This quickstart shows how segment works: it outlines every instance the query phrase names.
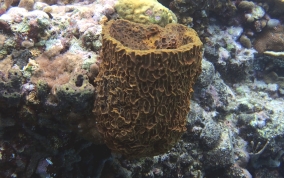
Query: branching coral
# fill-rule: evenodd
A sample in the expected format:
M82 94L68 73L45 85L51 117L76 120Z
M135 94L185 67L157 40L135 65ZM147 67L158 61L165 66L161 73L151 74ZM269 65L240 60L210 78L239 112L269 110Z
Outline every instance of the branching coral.
M186 116L189 111L190 97L193 91L192 87L201 70L202 44L195 31L179 24L169 24L164 28L154 25L144 25L131 22L124 20L111 21L103 28L103 45L102 52L103 60L100 66L100 70L95 82L97 86L97 97L95 104L94 112L98 114L97 125L99 131L103 136L108 147L114 151L121 153L129 157L137 157L154 155L165 152L171 148L177 141L186 129Z

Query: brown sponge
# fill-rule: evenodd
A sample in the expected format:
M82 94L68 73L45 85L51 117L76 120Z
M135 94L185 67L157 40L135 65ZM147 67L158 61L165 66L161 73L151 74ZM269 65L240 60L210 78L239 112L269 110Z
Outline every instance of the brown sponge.
M131 22L124 20L111 20L103 27L103 33L102 62L100 66L100 70L95 82L97 86L97 97L94 106L94 112L98 115L97 124L97 128L102 135L108 147L115 152L120 153L130 158L149 156L160 154L169 150L180 138L186 129L186 117L189 110L191 93L193 92L192 86L201 72L202 44L195 31L179 24L169 24L164 28L157 25L145 25Z

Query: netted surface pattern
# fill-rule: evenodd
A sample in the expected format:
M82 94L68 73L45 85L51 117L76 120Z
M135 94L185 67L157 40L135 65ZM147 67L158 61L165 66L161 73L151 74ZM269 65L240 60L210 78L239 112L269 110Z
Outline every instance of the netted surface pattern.
M129 157L138 157L155 155L166 152L177 142L186 129L186 116L189 111L191 93L193 92L192 87L201 70L202 48L202 44L195 31L179 24L169 24L164 28L154 25L144 25L122 20L111 21L103 28L103 43L102 54L103 60L100 67L100 71L95 81L97 88L97 97L94 106L94 112L98 115L97 124L99 131L103 136L108 147L115 152L121 153Z

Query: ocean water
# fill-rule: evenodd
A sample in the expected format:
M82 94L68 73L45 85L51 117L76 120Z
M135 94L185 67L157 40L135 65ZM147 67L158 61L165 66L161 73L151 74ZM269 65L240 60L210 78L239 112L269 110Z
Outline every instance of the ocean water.
M284 23L284 0L225 1L221 0L91 0L87 1L71 0L0 0L0 178L157 178L284 178L283 156L284 152Z

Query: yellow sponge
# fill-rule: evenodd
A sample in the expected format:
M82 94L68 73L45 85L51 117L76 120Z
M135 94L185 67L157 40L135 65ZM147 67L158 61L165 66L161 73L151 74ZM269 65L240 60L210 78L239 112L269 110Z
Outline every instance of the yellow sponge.
M173 12L167 8L165 7L156 0L119 0L117 4L116 3L115 8L117 12L122 19L125 19L133 22L145 24L157 24L163 27L170 23L175 23L177 22L177 18Z
M104 25L102 33L102 61L99 68L99 73L94 82L96 86L96 97L93 110L96 115L96 125L104 140L107 146L114 152L122 154L129 158L134 158L158 155L166 152L172 148L177 142L186 130L186 121L187 115L190 109L190 100L193 90L193 86L197 78L201 72L202 48L202 43L194 30L180 24L168 24L164 29L156 24L146 25L132 22L125 20L112 20Z

